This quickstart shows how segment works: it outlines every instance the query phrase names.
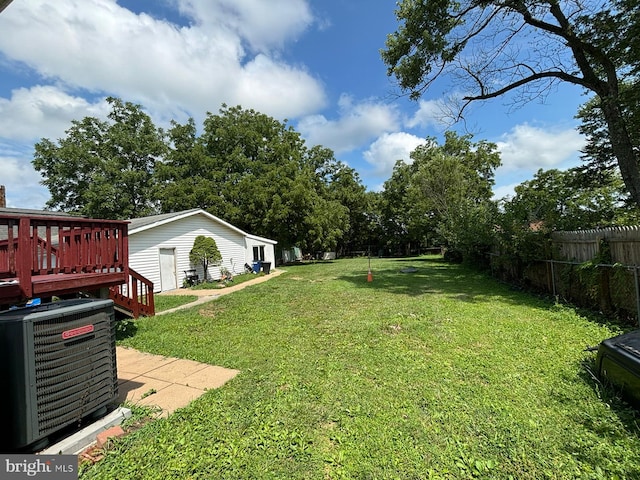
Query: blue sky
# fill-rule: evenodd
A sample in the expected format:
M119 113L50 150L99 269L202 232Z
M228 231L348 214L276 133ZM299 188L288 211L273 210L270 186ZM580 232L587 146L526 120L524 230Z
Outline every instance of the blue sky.
M0 15L0 183L7 187L7 205L20 208L42 208L49 197L31 163L34 145L40 138L61 139L73 120L90 116L104 118L109 110L104 98L112 96L143 105L158 126L167 126L171 118L181 122L192 116L200 126L207 111L217 112L222 103L251 108L285 121L302 134L309 146L320 144L334 150L336 158L355 168L369 190L380 190L397 159L409 160L409 153L427 137L441 138L446 129L473 133L475 141L486 140L498 143L504 165L496 172L496 197L512 194L514 186L531 178L538 169L567 168L578 164L584 140L576 131L575 112L586 99L577 87L563 86L542 100L514 110L506 98L475 104L467 111L465 125L443 122L441 108L446 99L461 92L447 79L442 79L416 103L399 93L393 78L388 77L379 53L387 35L397 29L393 1L349 0L69 0L14 0Z

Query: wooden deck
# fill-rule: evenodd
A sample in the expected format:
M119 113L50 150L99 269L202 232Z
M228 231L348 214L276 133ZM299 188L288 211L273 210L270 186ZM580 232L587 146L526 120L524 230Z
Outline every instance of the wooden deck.
M37 297L44 298L77 294L81 292L103 297L111 297L134 315L143 314L153 314L153 285L138 275L133 279L128 263L128 246L127 221L89 219L67 216L40 215L36 214L20 215L0 212L0 307L12 305ZM135 294L134 298L126 300L127 294ZM142 298L143 306L133 304L138 304Z

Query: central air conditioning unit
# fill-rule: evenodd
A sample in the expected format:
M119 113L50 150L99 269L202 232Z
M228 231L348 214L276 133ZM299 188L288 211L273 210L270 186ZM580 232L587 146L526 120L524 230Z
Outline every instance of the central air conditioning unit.
M636 330L605 340L599 345L596 360L596 371L600 378L610 382L621 390L636 407L640 406L640 330Z
M108 406L116 401L118 396L115 339L115 322L113 302L109 300L73 299L22 308L0 313L0 364L2 392L0 406L0 423L2 430L0 437L0 451L34 450L46 444L49 436L72 424L80 424L85 417L105 414Z

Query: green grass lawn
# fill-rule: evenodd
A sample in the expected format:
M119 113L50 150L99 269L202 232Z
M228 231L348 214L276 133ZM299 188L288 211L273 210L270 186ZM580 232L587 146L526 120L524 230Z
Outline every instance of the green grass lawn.
M156 312L160 312L174 308L194 301L198 299L198 295L156 295L154 298ZM227 287L241 284L254 279L260 276L264 276L264 272L259 274L244 274L236 275L232 282L222 283L224 282L207 282L189 288L192 290L215 289L222 289Z
M195 360L242 370L238 376L222 388L211 391L167 419L154 421L116 443L103 461L83 472L82 478L125 479L474 479L640 479L640 418L609 389L600 388L583 366L595 357L584 349L620 332L617 328L577 314L574 310L518 292L461 266L444 264L437 256L409 259L372 259L373 282L367 283L367 258L289 267L280 276L201 306L159 317L138 319L136 334L120 343L149 352ZM419 269L414 273L400 273L407 265Z
M155 295L154 298L155 310L157 313L174 308L196 301L199 298L195 295Z

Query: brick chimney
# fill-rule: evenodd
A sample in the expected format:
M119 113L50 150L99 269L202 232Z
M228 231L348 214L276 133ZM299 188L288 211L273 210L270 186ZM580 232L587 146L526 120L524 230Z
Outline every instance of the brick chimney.
M6 198L5 187L4 185L0 185L0 208L6 208Z

